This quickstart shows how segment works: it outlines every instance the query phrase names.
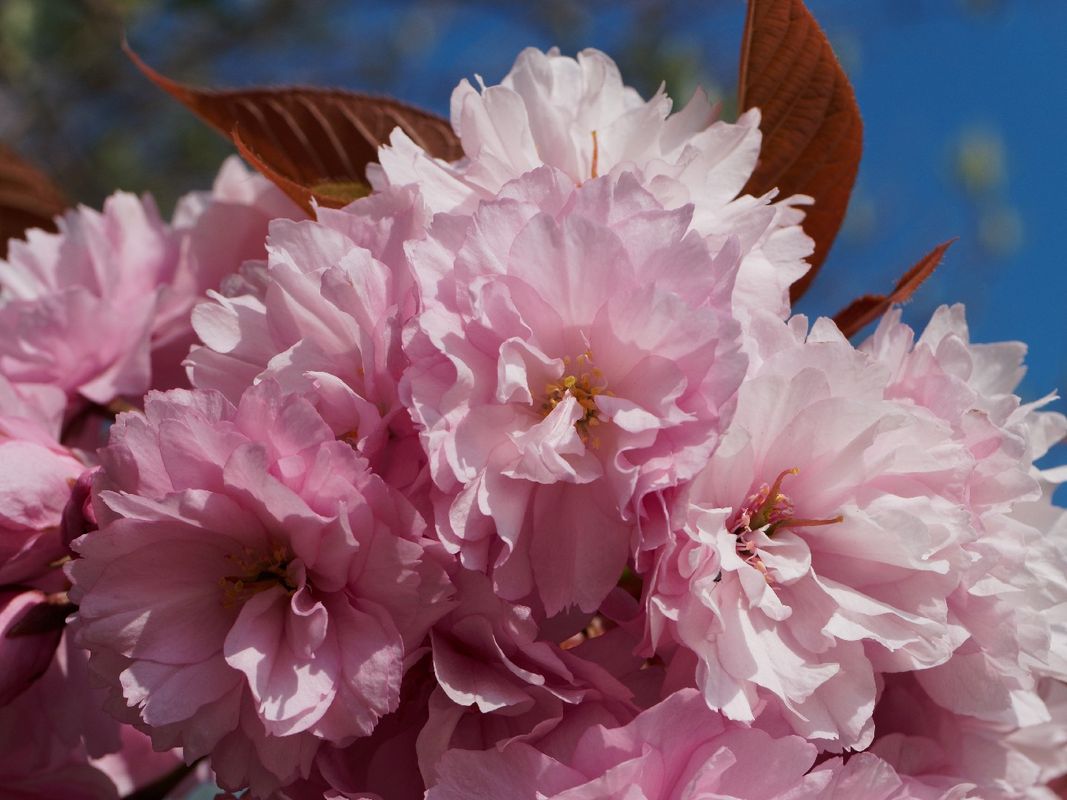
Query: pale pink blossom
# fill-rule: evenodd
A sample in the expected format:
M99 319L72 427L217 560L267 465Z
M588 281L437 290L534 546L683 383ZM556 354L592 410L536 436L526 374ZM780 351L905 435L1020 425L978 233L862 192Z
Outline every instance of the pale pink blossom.
M306 216L288 197L271 182L257 173L247 169L237 157L231 156L222 164L210 191L192 192L179 198L172 221L173 227L187 238L181 276L183 297L194 299L217 287L245 261L264 258L266 237L270 221L277 219L300 219Z
M759 729L738 725L707 709L697 691L682 690L622 726L595 724L559 737L558 741L544 740L536 747L518 740L487 751L453 750L445 754L438 767L440 781L427 792L426 800L551 800L696 800L707 797L744 800L815 800L830 777L827 772L805 775L815 759L817 748L796 736L775 737Z
M401 351L401 329L415 311L417 299L404 251L405 242L422 236L429 219L414 191L396 190L360 200L343 210L318 209L318 221L279 221L271 224L267 263L245 270L245 279L232 281L226 294L212 293L212 300L197 307L192 320L204 346L193 349L187 361L191 378L196 387L220 390L235 402L246 387L267 378L275 378L286 391L307 392L336 434L353 443L393 485L410 489L424 473L425 460L408 413L398 400L397 385L406 362Z
M31 418L0 415L0 584L33 584L49 572L49 565L67 552L60 528L63 512L71 495L71 487L84 469L84 465L66 448L56 442L53 435Z
M101 527L73 543L80 556L69 568L79 641L91 651L93 669L110 685L110 710L150 732L157 747L183 746L187 761L209 753L223 788L250 786L253 796L265 796L283 784L307 776L320 742L346 743L372 732L380 718L396 708L407 657L419 648L430 624L448 609L449 582L436 545L422 536L425 524L411 505L372 473L347 442L338 441L309 402L267 381L249 390L235 407L217 393L178 391L148 395L145 414L125 414L116 422L111 445L104 450L95 508Z
M668 212L628 174L589 181L577 188L559 171L544 167L507 186L496 201L483 203L471 217L437 215L430 237L409 248L424 304L405 347L411 362L401 388L422 435L438 495L438 535L469 569L491 573L497 594L518 601L535 589L549 616L573 604L592 612L616 582L627 560L644 496L691 478L704 464L728 418L745 363L729 299L737 264L736 246L712 257L700 236L688 232L691 207Z
M1032 557L1026 560L1027 570L1030 574L1025 582L1026 592L1013 592L1013 602L1031 602L1039 613L1043 628L1047 635L1047 653L1043 648L1036 653L1042 657L1033 660L1033 668L1038 674L1067 682L1067 597L1063 590L1062 575L1067 566L1067 510L1054 504L1052 498L1065 476L1063 467L1040 471L1041 498L1031 502L1017 504L1012 511L1013 519L1039 532L1040 541L1034 542L1032 535L1029 542L1036 547Z
M741 309L764 308L784 317L789 309L788 286L808 270L804 260L812 251L812 242L799 227L805 196L774 202L776 190L757 198L742 193L759 157L761 139L759 110L748 110L733 124L718 119L718 109L699 88L685 108L670 116L673 103L662 88L647 102L623 82L617 66L605 53L588 48L573 58L529 48L523 51L499 85L487 86L479 79L478 90L464 79L452 94L451 123L463 146L465 157L454 165L432 158L398 128L379 155L380 164L367 171L375 187L416 184L432 210L472 212L480 201L493 198L510 181L545 164L561 171L577 184L604 175L632 172L667 209L693 204L692 225L716 252L736 237L742 256L734 298Z
M204 300L208 292L219 288L227 277L237 272L244 262L264 258L269 223L275 219L303 219L306 215L274 184L257 173L249 171L235 155L224 160L210 191L191 192L179 198L171 224L181 243L180 261L157 316L152 355L152 388L163 389L188 385L182 361L197 339L191 327L190 314L195 304Z
M1007 744L1013 750L1038 767L1037 783L1042 786L1059 783L1061 795L1043 789L1046 797L1061 796L1067 777L1067 685L1059 680L1044 678L1037 689L1049 713L1049 720L1036 725L1021 727L1007 735Z
M174 278L179 259L179 242L150 199L119 191L106 200L101 212L82 206L58 218L59 232L50 234L35 228L27 232L25 241L11 240L7 262L0 262L2 301L0 308L0 372L15 383L60 386L71 398L78 396L103 405L120 395L140 395L150 386L150 354L153 328L162 289Z
M121 726L101 710L106 694L91 685L84 653L65 637L49 667L39 680L0 710L0 788L4 797L16 800L115 800L165 775L180 764L180 753L170 751L157 753L151 751L146 736L126 726Z
M879 672L920 669L944 663L967 635L949 615L948 602L964 562L960 541L970 535L970 516L959 500L971 461L944 422L910 405L884 399L887 370L854 348L826 321L820 321L804 341L786 330L740 389L732 425L704 470L673 500L672 533L645 582L650 646L683 645L672 667L694 676L710 706L737 720L750 721L768 704L777 708L796 732L828 749L864 748L873 738L872 714Z
M939 776L921 777L899 774L890 764L871 753L865 752L852 755L845 760L840 757L824 762L812 772L812 776L830 775L830 781L819 793L820 800L866 800L961 800L984 797L974 792L974 783Z
M57 234L31 228L23 240L11 240L7 261L0 261L0 373L25 391L57 386L73 401L83 399L103 406L119 397L139 397L151 386L169 387L181 378L176 366L191 342L189 314L194 301L247 258L262 257L268 219L276 215L294 216L299 211L262 177L251 175L235 160L225 163L212 194L183 198L173 226L162 219L151 197L119 192L106 199L100 212L80 205L57 219Z
M1055 718L1037 725L1020 727L985 720L947 710L927 693L919 679L922 673L886 676L884 689L875 712L877 736L870 750L890 764L901 774L915 776L930 784L964 780L977 786L975 796L988 800L1016 800L1054 796L1041 787L1049 781L1067 772L1063 751L1067 738L1067 689L1058 682L1043 682L1040 692L1048 707L1055 710ZM982 691L984 687L978 682L974 691Z
M886 395L928 409L951 427L955 439L966 447L974 462L965 487L966 506L972 517L970 534L962 543L969 562L949 603L950 619L969 635L947 663L916 674L928 694L950 711L1008 726L1032 726L1048 720L1048 712L1037 692L1039 675L1048 674L1067 680L1066 656L1052 647L1058 624L1061 631L1067 605L1067 565L1054 533L1056 514L1036 512L1041 496L1040 475L1033 462L1067 433L1067 420L1060 414L1041 409L1052 397L1025 405L1014 392L1023 374L1024 345L1017 343L975 344L970 342L963 306L939 307L918 339L896 312L889 313L863 347L893 371Z
M558 726L567 714L584 714L590 725L594 719L609 719L617 723L627 722L638 712L631 691L595 660L586 659L586 645L564 649L557 643L544 638L547 626L541 626L533 609L503 600L494 594L489 580L480 573L461 569L452 577L457 587L457 607L435 625L431 635L433 667L438 686L429 697L429 716L418 740L419 764L427 783L433 782L439 757L450 748L484 749L515 738L537 739Z

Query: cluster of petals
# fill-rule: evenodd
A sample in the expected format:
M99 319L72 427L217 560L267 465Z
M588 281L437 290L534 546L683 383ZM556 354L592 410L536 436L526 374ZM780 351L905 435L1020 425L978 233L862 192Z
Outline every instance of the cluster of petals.
M829 320L790 317L789 286L805 272L812 244L799 225L809 198L743 194L761 153L758 109L726 123L701 91L678 113L664 92L643 100L604 54L524 51L498 86L462 82L452 95L451 122L465 155L452 164L433 157L398 128L368 170L370 196L307 218L268 182L227 161L211 191L184 196L168 223L149 199L117 192L99 212L79 207L58 221L59 233L29 232L0 264L0 790L28 799L116 800L159 778L213 781L227 796L264 800L962 800L1050 800L1067 766L1067 513L1053 499L1067 472L1036 464L1067 432L1067 417L1018 398L1024 347L971 343L962 307L941 307L919 336L892 310L858 347Z
M424 303L406 347L412 363L401 387L423 436L433 480L442 494L437 511L438 535L467 568L491 572L497 593L515 601L535 592L550 615L574 605L593 612L615 584L627 560L645 497L694 476L713 450L745 371L739 325L732 315L730 297L739 257L735 246L714 255L690 226L692 207L666 211L630 174L593 179L577 187L559 170L544 166L511 183L469 217L439 216L427 237L410 248Z
M398 383L406 362L401 349L401 329L414 313L417 297L404 249L405 243L423 236L429 217L415 191L393 190L361 200L344 211L319 208L317 221L277 220L270 225L266 262L250 263L194 311L192 321L203 345L192 349L187 362L190 379L197 388L217 390L236 402L246 387L268 378L276 381L288 392L306 392L337 435L351 442L391 484L403 489L425 482L425 460L408 413L399 401Z
M508 182L543 165L554 167L577 184L602 175L632 173L668 209L693 204L692 227L706 237L714 252L733 239L742 252L735 296L741 309L762 308L783 316L789 313L788 286L805 273L813 244L799 226L808 197L797 197L774 201L776 192L757 198L742 193L756 165L762 140L759 110L749 110L733 124L718 119L718 109L699 88L683 110L671 115L672 101L662 87L649 101L624 84L616 64L604 53L588 48L573 58L529 48L523 51L499 85L474 87L464 79L452 93L451 122L466 156L454 165L432 158L398 128L380 154L380 165L368 173L375 187L417 185L431 210L470 213L480 201L494 199Z
M58 233L28 230L25 241L12 240L7 260L0 262L0 374L28 393L43 387L62 390L68 398L104 405L121 397L140 398L148 389L180 383L180 361L191 342L189 311L200 295L243 262L262 253L267 222L272 218L296 215L299 211L263 178L250 175L235 158L225 163L211 193L195 193L180 199L172 224L163 221L151 197L119 192L106 199L100 212L82 205L58 218Z
M884 399L888 370L855 349L829 324L820 320L806 337L799 327L769 321L762 334L767 356L741 387L733 420L713 458L675 500L675 529L657 556L652 578L646 585L650 648L663 650L680 643L675 668L693 670L709 704L734 719L751 721L765 701L773 699L796 732L831 749L862 749L871 743L878 673L926 669L944 663L966 635L948 612L948 597L957 586L963 558L959 543L969 534L968 512L957 500L971 462L946 427L914 407Z
M107 199L100 211L81 206L56 219L57 233L27 230L24 240L9 241L7 259L0 262L0 588L0 731L5 745L0 785L21 797L71 797L118 798L166 774L180 761L169 749L154 756L147 736L115 721L101 709L105 695L93 688L85 666L86 654L62 629L70 585L59 566L69 557L70 539L94 527L89 492L98 446L105 441L109 407L137 401L149 387L185 383L181 360L193 339L189 312L204 293L247 259L262 255L268 220L300 214L278 189L231 158L222 167L211 191L183 196L170 224L161 218L151 197L119 192Z
M104 693L94 685L88 671L87 654L66 636L38 680L11 700L6 696L0 700L0 784L6 797L21 800L117 800L169 774L180 762L180 754L169 750L154 753L149 737L129 726L121 725L103 710ZM10 662L6 653L2 653L6 670ZM187 791L190 782L182 782Z
M514 740L493 751L451 751L439 762L440 781L426 793L427 800L490 800L501 797L502 787L514 800L697 800L712 797L728 800L843 800L861 797L871 800L953 800L966 796L967 787L943 788L898 774L878 757L866 754L828 761L812 770L818 749L795 734L778 734L735 723L708 709L696 689L681 689L624 725L588 723L575 731L562 727L533 745Z
M187 761L214 750L220 757L215 769L224 787L250 786L260 795L308 773L320 741L341 743L370 733L380 717L396 709L407 656L420 644L430 624L447 609L450 580L415 508L381 480L347 442L338 441L309 402L269 381L247 390L236 407L218 393L178 391L149 395L144 415L122 415L102 456L104 471L96 502L100 529L73 542L80 557L71 564L78 641L89 649L129 720L147 727L158 746L183 746Z
M477 752L457 750L446 754L438 765L440 780L427 794L427 800L487 800L500 796L501 787L507 787L507 796L519 800L554 798L572 800L604 800L621 797L630 800L694 800L708 796L754 800L815 798L819 776L805 776L818 751L798 736L774 737L763 731L734 724L708 709L695 689L676 693L622 726L589 725L580 730L557 730L554 736L542 739L537 747L518 740L497 749ZM761 767L762 763L774 763L773 771Z
M63 556L66 551L61 531L63 513L70 495L70 486L82 473L84 466L69 449L61 445L40 417L36 417L32 408L22 408L8 401L4 413L0 412L0 499L0 585L11 584L32 585L48 571L50 563ZM0 395L8 387L0 375Z

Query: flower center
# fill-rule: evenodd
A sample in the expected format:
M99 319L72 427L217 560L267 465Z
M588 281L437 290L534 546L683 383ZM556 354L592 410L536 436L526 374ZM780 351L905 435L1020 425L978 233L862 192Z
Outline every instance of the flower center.
M557 381L546 385L545 398L541 406L542 417L547 417L568 395L573 396L583 411L582 417L575 422L575 427L583 443L589 444L595 448L599 446L599 438L590 435L590 430L600 425L599 412L596 402L596 397L602 394L612 396L611 392L606 389L607 385L600 370L592 366L592 354L588 350L573 360L568 356L563 359L567 372Z
M763 483L757 491L750 495L740 507L736 509L727 522L728 529L736 538L736 552L748 564L762 573L768 583L773 585L773 579L760 557L753 533L762 532L771 538L780 527L790 528L820 526L838 523L843 520L842 515L827 519L807 519L794 517L794 505L789 497L780 490L785 477L800 473L797 467L780 472L772 485Z
M243 603L255 594L281 585L289 595L298 589L288 578L287 570L292 557L287 548L282 545L275 545L269 553L265 555L246 547L239 556L231 554L226 557L233 562L239 574L225 576L219 579L219 584L223 591L222 603L224 607L230 608Z

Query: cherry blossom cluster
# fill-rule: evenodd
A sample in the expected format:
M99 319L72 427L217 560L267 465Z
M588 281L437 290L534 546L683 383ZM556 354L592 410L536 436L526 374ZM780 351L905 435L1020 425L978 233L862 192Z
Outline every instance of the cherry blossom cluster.
M1034 466L1067 432L1066 418L1017 396L1024 346L971 343L962 306L941 307L919 334L891 310L857 347L829 320L791 315L788 287L806 272L813 244L801 227L810 198L743 193L761 152L758 110L726 123L701 91L677 112L664 92L643 100L604 54L524 51L499 86L459 84L450 116L465 158L439 161L397 128L369 171L370 195L310 218L263 178L227 161L212 191L183 198L167 223L149 199L117 192L97 210L70 210L54 233L32 230L0 262L0 782L18 798L112 800L163 780L174 798L202 780L252 800L700 800L1055 798L1051 783L1067 770L1067 514L1051 498L1065 471Z

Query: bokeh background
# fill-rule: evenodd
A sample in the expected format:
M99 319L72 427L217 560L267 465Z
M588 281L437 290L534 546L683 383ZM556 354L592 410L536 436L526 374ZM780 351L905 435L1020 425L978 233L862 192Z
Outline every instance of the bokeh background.
M744 0L590 1L403 0L384 3L322 0L0 0L0 136L54 177L73 199L96 206L114 188L153 192L166 212L180 193L207 186L230 146L140 76L118 49L123 31L144 59L170 77L201 85L309 84L338 86L394 96L445 115L454 83L477 72L493 83L503 77L520 48L558 46L568 54L591 45L617 59L626 79L648 96L664 80L675 99L686 101L698 83L723 100L725 116L734 117L738 52L744 14ZM1067 228L1067 154L1063 132L1067 125L1067 3L1062 0L808 0L852 78L865 119L865 154L846 224L820 276L798 309L810 315L831 314L862 293L887 290L908 266L940 241L959 236L943 266L906 308L906 319L918 326L941 302L966 302L975 341L1019 339L1030 343L1029 370L1021 392L1030 400L1067 385L1067 273L1063 235Z

